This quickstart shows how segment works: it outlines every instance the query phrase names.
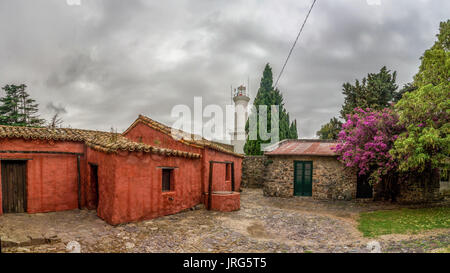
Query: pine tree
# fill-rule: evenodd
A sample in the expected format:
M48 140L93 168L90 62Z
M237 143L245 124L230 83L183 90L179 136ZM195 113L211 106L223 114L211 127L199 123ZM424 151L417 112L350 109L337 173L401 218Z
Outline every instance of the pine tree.
M319 138L319 139L328 140L336 140L338 139L338 135L342 128L342 122L335 117L333 117L328 123L324 124L321 128L316 134Z
M270 143L270 140L266 141L262 141L259 135L259 119L260 110L258 106L263 105L267 105L267 127L269 131L271 127L271 105L279 105L279 140L291 138L298 138L297 127L296 121L290 122L289 114L284 107L283 98L281 92L273 87L273 77L272 70L269 64L266 64L257 94L254 101L254 106L256 107L256 111L249 114L255 116L257 121L256 128L250 128L249 120L248 122L247 120L246 129L247 136L250 130L256 130L258 139L254 140L247 139L244 149L245 153L249 155L260 155L264 153L261 150L261 143Z
M341 114L341 118L346 119L347 114L353 113L355 108L370 108L376 110L380 110L389 106L391 101L396 97L398 86L396 83L396 71L391 72L384 65L378 73L370 73L360 81L356 80L354 85L347 83L343 84L343 90L342 92L345 96L345 100L340 113Z
M22 122L27 126L42 126L45 122L45 120L39 118L39 115L37 115L38 111L38 106L39 106L36 102L36 100L32 99L29 94L25 91L26 85L23 84L19 86L20 109L21 112L23 117L23 121Z
M5 93L5 96L0 98L0 125L9 125L20 126L24 124L19 123L23 118L19 111L19 104L20 100L17 86L13 85L7 85L1 89L3 89Z
M38 110L38 105L34 99L30 98L30 96L25 90L27 86L24 84L19 85L7 85L2 88L5 92L7 96L0 98L0 124L4 125L21 126L39 126L43 125L45 121L39 118L37 114Z
M390 106L391 102L395 102L402 98L403 93L412 91L416 87L408 85L405 85L403 89L397 92L398 86L396 83L396 71L391 72L384 65L378 73L370 73L365 77L361 81L357 79L354 84L348 82L343 84L342 92L345 97L340 113L340 117L345 120L347 119L347 115L354 113L354 109L359 108L370 108L374 110L381 110ZM337 118L332 118L328 123L324 124L316 134L321 139L337 139L337 134L340 132L342 124Z

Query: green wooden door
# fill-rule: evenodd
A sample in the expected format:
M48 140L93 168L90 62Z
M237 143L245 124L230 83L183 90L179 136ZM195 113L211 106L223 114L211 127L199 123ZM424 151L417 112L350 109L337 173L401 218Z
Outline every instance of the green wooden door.
M294 195L297 196L312 196L312 167L313 169L312 161L295 161L294 164Z

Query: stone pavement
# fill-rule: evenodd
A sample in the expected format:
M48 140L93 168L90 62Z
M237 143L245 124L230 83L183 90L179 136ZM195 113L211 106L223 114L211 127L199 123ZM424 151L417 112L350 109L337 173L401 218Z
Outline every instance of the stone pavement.
M227 213L202 210L194 210L145 221L111 226L96 216L96 211L80 210L33 214L6 214L0 217L0 236L3 242L8 242L8 246L3 247L3 252L66 252L66 243L74 240L80 243L82 252L367 252L366 245L369 239L363 237L356 228L356 220L360 212L382 209L396 209L396 205L372 202L366 203L339 201L316 201L309 198L275 198L263 197L261 189L244 189L241 195L241 210ZM444 247L450 245L450 229L445 229L417 235L387 236L378 238L385 252L422 252Z

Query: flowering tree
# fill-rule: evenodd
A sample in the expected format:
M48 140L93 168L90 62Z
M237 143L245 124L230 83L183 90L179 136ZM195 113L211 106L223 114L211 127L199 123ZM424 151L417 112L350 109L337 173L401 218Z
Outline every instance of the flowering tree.
M347 167L355 167L359 169L359 175L368 175L372 183L380 182L383 177L396 172L397 166L397 162L394 160L389 152L398 136L403 131L403 127L398 124L398 116L389 108L377 111L367 108L366 109L356 108L354 114L347 115L347 121L342 125L342 130L339 134L338 143L334 149L339 155L339 159L345 163Z
M406 131L399 136L391 152L392 156L400 161L399 170L405 172L417 172L419 173L440 167L449 162L450 158L450 84L442 84L435 86L429 84L414 92L406 93L402 99L395 105L395 109L399 112L399 123L405 126Z
M425 175L432 170L449 164L450 160L450 43L450 20L440 23L440 33L437 35L438 39L432 47L425 52L421 59L421 63L418 74L414 78L414 85L417 86L418 90L404 94L401 100L394 106L399 115L400 123L404 125L406 130L396 141L391 154L401 162L399 166L400 171L405 172L425 173Z

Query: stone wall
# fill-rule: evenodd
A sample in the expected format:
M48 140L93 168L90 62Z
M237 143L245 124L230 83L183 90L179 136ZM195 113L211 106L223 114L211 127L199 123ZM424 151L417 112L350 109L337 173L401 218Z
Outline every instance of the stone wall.
M253 188L263 188L264 196L289 197L294 196L294 161L313 161L313 179L312 196L314 199L329 200L350 200L356 198L357 178L356 170L346 167L334 157L328 156L277 156L246 156L243 161L242 174L242 187ZM439 179L435 179L426 185L423 182L431 175L426 175L423 177L415 177L408 179L408 183L403 183L398 190L397 202L402 203L419 203L439 200L443 194L439 192ZM374 188L374 200L381 200L378 195L382 189Z
M265 196L293 197L294 191L294 161L313 161L313 176L312 197L316 199L347 200L356 198L356 188L357 178L355 170L347 168L334 157L316 156L270 156L267 160L267 165L266 176L263 189Z
M440 181L439 172L437 169L429 172L424 172L423 174L409 177L406 182L402 183L400 187L399 195L396 200L401 203L418 203L439 201L443 197L440 193Z
M250 188L259 188L263 187L265 173L266 167L266 156L246 156L243 160L242 167L242 174L241 187Z
M450 196L450 182L446 181L441 181L440 184L440 193L444 196Z

